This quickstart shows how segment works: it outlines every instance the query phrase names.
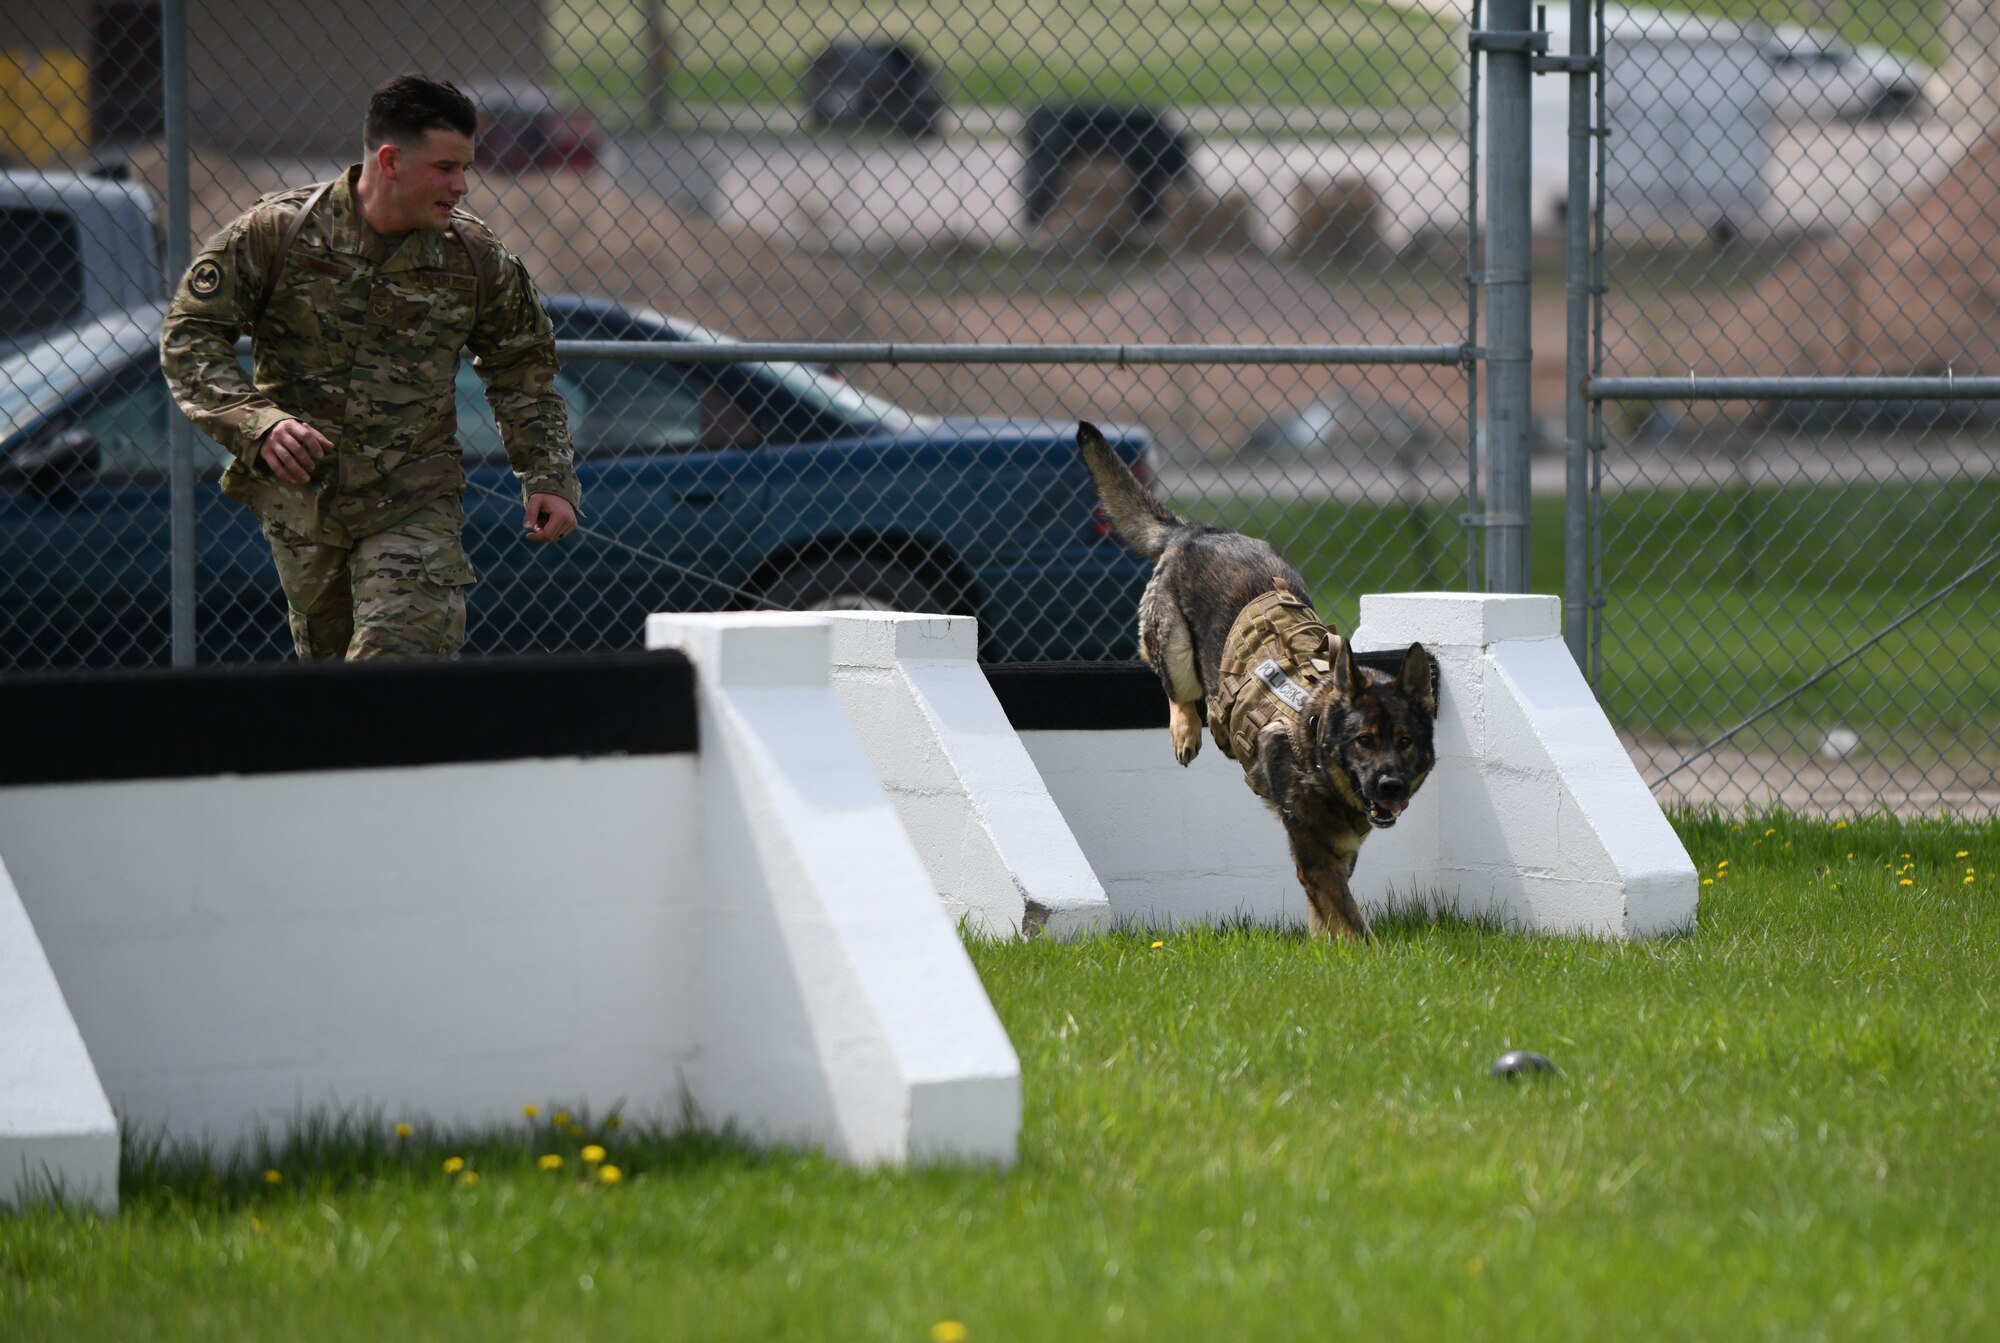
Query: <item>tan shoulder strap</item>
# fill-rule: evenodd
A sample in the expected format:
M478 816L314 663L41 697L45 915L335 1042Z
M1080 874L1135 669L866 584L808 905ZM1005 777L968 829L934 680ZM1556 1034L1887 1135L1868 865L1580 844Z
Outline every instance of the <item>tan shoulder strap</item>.
M312 212L335 183L330 180L315 187L286 226L281 238L278 250L267 272L258 303L249 321L253 327L268 307L277 289L287 257Z

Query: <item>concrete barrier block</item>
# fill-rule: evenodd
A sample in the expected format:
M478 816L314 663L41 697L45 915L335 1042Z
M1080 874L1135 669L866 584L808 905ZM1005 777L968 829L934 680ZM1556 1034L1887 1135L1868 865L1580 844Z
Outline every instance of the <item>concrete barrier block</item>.
M118 1125L85 1043L0 854L0 1209L50 1198L111 1213L117 1207L120 1142Z
M1190 767L1177 765L1163 728L1142 730L1025 732L1020 736L1106 892L1116 922L1158 927L1243 920L1271 924L1303 923L1306 907L1280 823L1244 784L1241 769L1208 743Z
M977 623L970 617L844 611L831 614L833 687L950 914L991 935L1012 936L1033 932L1065 936L1108 926L1112 911L1107 896L977 664Z
M1609 936L1646 936L1690 925L1694 916L1697 880L1691 863L1560 639L1560 601L1548 596L1419 593L1364 596L1354 646L1365 651L1402 646L1418 638L1440 657L1439 763L1418 802L1434 790L1452 823L1441 828L1434 871L1442 889L1453 887L1452 873L1492 871L1490 906L1521 927ZM1404 857L1396 870L1399 880L1421 879L1424 865ZM1363 848L1362 877L1371 846Z
M1420 641L1426 645L1483 647L1504 640L1561 637L1560 598L1545 595L1444 592L1365 594L1361 600L1355 647L1374 651Z
M690 655L711 685L732 687L827 685L831 643L829 623L823 615L775 612L707 613L672 612L649 615L644 638L648 648L676 647Z
M648 645L682 647L697 667L702 751L703 914L708 948L695 988L698 1046L686 1075L693 1100L704 1116L759 1137L811 1142L858 1163L943 1155L1008 1164L1014 1159L1019 1120L1019 1063L887 792L833 688L831 620L750 612L740 616L656 614L647 621ZM776 645L804 633L808 621L819 631L818 655ZM750 669L758 658L787 664L783 680ZM947 1133L938 1126L975 1112L984 1122ZM873 677L873 697L889 682Z

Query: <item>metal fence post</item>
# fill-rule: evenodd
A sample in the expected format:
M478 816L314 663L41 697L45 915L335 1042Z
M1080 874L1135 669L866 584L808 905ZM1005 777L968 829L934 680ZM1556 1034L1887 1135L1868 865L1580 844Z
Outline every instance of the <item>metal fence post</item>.
M1593 152L1592 91L1592 0L1571 0L1568 126L1567 264L1566 415L1566 463L1563 603L1565 640L1579 668L1588 672L1589 625L1592 620L1589 559L1591 516L1590 408L1582 389L1590 371L1591 233L1591 161Z
M1486 71L1488 144L1485 282L1488 289L1487 315L1486 552L1486 590L1493 592L1527 592L1530 585L1530 479L1529 475L1531 339L1530 312L1530 0L1490 0Z
M167 179L165 263L168 288L175 287L191 262L190 153L187 103L186 0L165 0L162 9L162 45L166 173ZM193 436L192 423L176 408L169 413L171 660L174 666L191 666L195 659L195 593L196 577Z

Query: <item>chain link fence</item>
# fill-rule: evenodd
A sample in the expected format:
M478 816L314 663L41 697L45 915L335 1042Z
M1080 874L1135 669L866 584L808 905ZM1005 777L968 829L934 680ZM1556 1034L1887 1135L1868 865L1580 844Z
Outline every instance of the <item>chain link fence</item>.
M1140 569L1097 527L1065 437L1078 417L1143 431L1155 485L1183 513L1267 535L1304 569L1327 615L1351 628L1362 591L1480 587L1483 142L1469 36L1484 20L1465 3L899 5L468 0L424 7L104 3L61 0L0 19L0 666L160 664L172 657L169 405L149 346L175 262L268 190L329 178L355 159L368 89L406 68L454 79L481 107L480 168L469 203L523 259L556 311L586 499L585 534L530 548L470 371L460 397L475 589L470 650L564 649L632 642L646 609L753 605L924 604L975 612L992 659L1128 658ZM1729 806L1994 810L2000 731L1993 578L1995 409L1955 385L2000 369L1985 347L1981 190L2000 190L1988 134L2000 25L1987 4L1709 3L1699 16L1607 11L1601 173L1592 192L1588 521L1588 671L1661 796ZM1564 592L1568 80L1544 73L1532 89L1533 588ZM214 490L215 446L195 443L193 656L205 662L286 656L283 605L254 521ZM1949 393L1913 402L1806 393L1719 400L1705 378L1944 375ZM716 335L764 344L753 360L698 350ZM1549 51L1567 51L1568 4L1551 5ZM187 228L168 230L168 204L185 181Z
M1898 6L1856 1L1788 6L1715 6L1708 17L1608 12L1600 310L1593 369L1649 395L1600 401L1598 620L1591 669L1606 705L1661 795L1735 809L1774 801L1799 808L1993 811L2000 802L2000 567L2000 384L1987 296L2000 239L2000 124L1994 101L2000 8L1983 1Z

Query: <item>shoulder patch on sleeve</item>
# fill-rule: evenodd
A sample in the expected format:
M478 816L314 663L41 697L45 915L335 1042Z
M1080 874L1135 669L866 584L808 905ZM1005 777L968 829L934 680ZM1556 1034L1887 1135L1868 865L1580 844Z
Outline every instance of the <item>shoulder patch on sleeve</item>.
M202 258L191 268L188 278L188 285L191 293L200 298L211 297L222 288L223 276L219 266L212 258Z

